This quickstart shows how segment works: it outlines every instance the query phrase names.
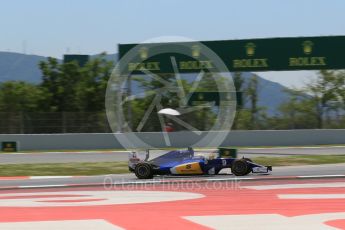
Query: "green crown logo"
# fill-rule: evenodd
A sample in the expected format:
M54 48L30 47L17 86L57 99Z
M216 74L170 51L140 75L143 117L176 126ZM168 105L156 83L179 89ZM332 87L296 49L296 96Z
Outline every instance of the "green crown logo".
M148 57L148 48L144 47L141 47L139 50L139 55L142 60L149 58Z
M255 51L256 45L253 43L247 43L245 46L247 56L253 56L255 55Z
M309 41L304 41L302 44L303 48L303 52L308 55L312 53L313 49L313 44L314 46L313 42Z
M195 58L201 57L200 56L201 47L197 45L193 45L191 48L192 52L192 56Z

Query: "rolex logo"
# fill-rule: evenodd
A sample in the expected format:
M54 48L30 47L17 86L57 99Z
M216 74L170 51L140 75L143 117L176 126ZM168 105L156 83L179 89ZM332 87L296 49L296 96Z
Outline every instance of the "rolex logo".
M253 56L255 53L255 49L256 47L254 43L248 43L245 45L246 53L248 56Z
M148 49L145 47L141 47L139 50L139 55L142 60L149 58L148 57Z
M201 47L197 45L194 45L191 47L192 51L192 55L194 58L198 58L200 55Z
M303 48L303 52L308 55L312 53L313 49L313 44L314 46L313 42L309 41L304 41L302 44Z
M204 96L201 92L198 96L198 100L203 100L204 98Z

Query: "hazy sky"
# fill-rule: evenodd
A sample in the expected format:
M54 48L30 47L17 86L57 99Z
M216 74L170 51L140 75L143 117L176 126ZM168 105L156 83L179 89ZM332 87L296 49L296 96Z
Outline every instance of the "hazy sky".
M24 52L39 55L61 57L64 52L72 53L93 54L105 51L109 53L117 52L117 43L135 43L159 36L182 36L197 40L210 40L297 36L345 35L345 0L288 0L284 1L274 0L177 0L57 0L0 0L0 27L1 31L0 42L0 51ZM300 72L270 73L262 74L267 78L288 85L300 85L308 76L312 76L314 72L306 71Z

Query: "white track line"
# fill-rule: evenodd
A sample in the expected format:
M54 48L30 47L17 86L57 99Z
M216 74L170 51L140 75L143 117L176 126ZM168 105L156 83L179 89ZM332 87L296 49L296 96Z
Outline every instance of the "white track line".
M13 155L17 155L34 154L60 154L58 153L67 154L71 154L76 153L80 154L85 153L93 153L98 154L98 153L102 154L113 153L130 153L131 151L124 150L114 151L104 151L100 150L100 151L95 150L97 151L92 150L94 151L56 151L38 152L20 152L8 153L6 154Z
M0 223L0 229L9 229L13 230L17 229L26 230L43 230L50 229L48 230L75 229L92 230L96 229L109 230L123 230L123 228L115 225L104 220L61 220L57 221L46 221L14 222Z
M70 185L62 184L58 184L56 185L33 185L35 186L29 185L21 186L17 186L17 188L45 188L54 187L52 188L57 187L66 187Z
M29 179L60 179L73 178L77 176L30 176Z
M190 200L203 198L206 196L199 193L191 192L169 191L139 191L141 190L133 191L100 190L98 191L45 191L25 193L20 192L7 194L0 194L0 207L67 207L82 206L87 207L92 206L137 204L141 203L164 202Z
M315 175L299 176L296 177L300 178L322 178L337 177L345 177L345 174L339 174L337 175Z
M345 199L345 194L278 194L279 199Z
M328 213L314 214L294 216L287 216L276 214L253 214L231 215L221 215L187 216L183 217L183 218L196 223L205 227L212 229L222 230L237 229L245 230L249 229L262 230L289 230L293 229L298 230L310 229L315 230L333 230L338 229L325 224L326 222L334 220L341 220L345 218L345 212L337 212L335 213Z
M239 178L234 177L236 178L219 178L205 179L207 181L237 181L250 180L254 180L258 178L247 177ZM268 179L267 177L266 179Z
M332 183L315 183L295 184L283 184L269 185L249 186L244 186L240 188L243 188L258 190L264 190L283 189L290 189L309 188L344 188L345 186L345 182L336 182Z
M345 148L345 146L292 146L290 147L267 147L269 148L261 147L245 148L240 148L240 150L267 150L284 149L315 149L332 148Z

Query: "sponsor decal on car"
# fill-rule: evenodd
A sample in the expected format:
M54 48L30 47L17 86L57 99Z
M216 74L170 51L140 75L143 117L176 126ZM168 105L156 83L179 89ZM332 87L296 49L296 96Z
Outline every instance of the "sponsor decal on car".
M192 163L182 164L177 166L173 168L173 171L177 173L175 174L202 174L203 172L200 166L199 162L194 162Z

